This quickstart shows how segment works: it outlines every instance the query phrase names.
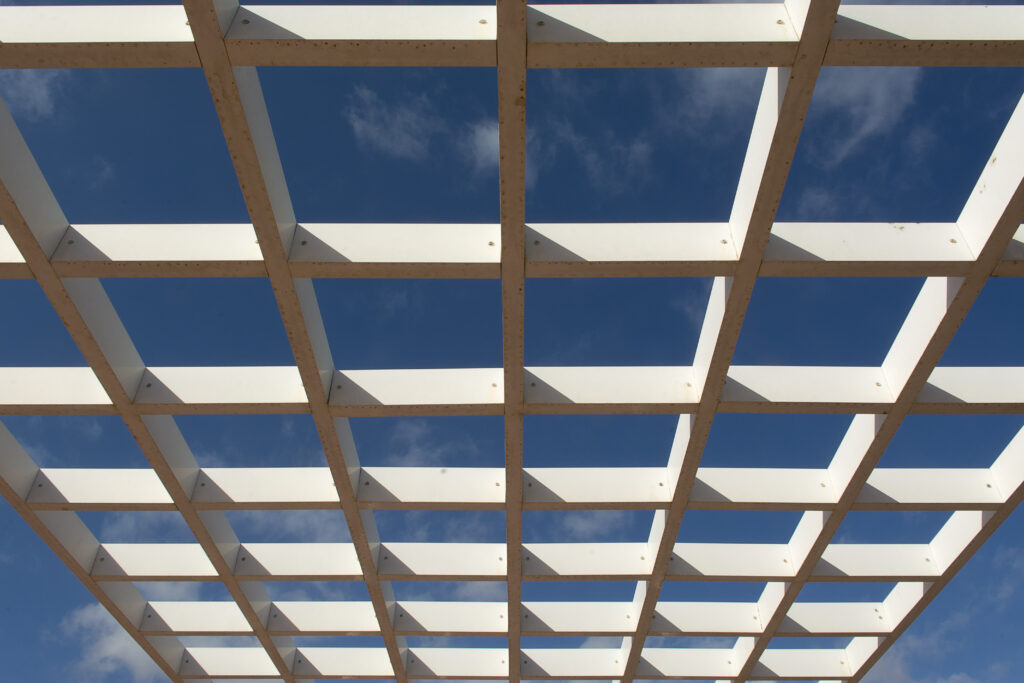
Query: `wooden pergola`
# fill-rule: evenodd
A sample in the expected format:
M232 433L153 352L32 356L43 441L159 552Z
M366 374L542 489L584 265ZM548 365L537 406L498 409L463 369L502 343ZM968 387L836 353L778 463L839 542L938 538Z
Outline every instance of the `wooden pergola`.
M0 108L0 278L35 279L71 334L89 367L0 367L0 414L115 415L123 419L151 466L145 469L41 469L0 425L0 492L171 679L433 679L780 680L859 681L1024 497L1024 430L987 469L876 468L897 428L911 413L1024 413L1024 368L940 367L938 361L989 277L1024 277L1024 104L1018 105L956 223L775 223L775 216L821 66L1024 66L1024 7L840 5L839 0L792 0L765 4L537 5L501 0L494 6L240 6L232 0L184 0L183 6L0 6L0 68L202 68L252 222L204 225L70 225L6 107ZM258 78L257 66L496 66L500 151L500 224L297 224ZM759 104L728 223L534 224L525 219L526 75L530 68L766 67ZM332 359L311 278L500 278L503 368L338 370ZM714 276L693 364L679 367L526 367L523 351L526 278ZM100 284L100 277L267 277L296 360L288 367L147 367ZM927 277L908 316L879 367L733 366L739 332L758 277ZM665 413L680 416L665 467L523 468L524 414ZM413 415L504 415L505 468L360 467L348 417ZM843 441L825 469L701 467L712 420L723 412L841 413L853 416ZM304 468L200 468L173 416L194 414L311 413L326 457L325 467ZM381 543L371 514L374 509L504 510L507 543ZM536 510L654 509L654 525L645 543L522 543L523 511ZM678 543L680 523L688 510L802 510L801 521L786 544ZM349 543L241 543L226 511L342 509L352 538ZM835 533L848 513L860 510L942 510L951 515L930 544L837 543ZM196 536L192 544L100 543L76 513L90 510L176 511ZM627 580L637 583L633 602L522 602L522 583L538 581ZM508 602L396 601L390 581L505 581ZM671 602L659 598L664 581L757 581L767 585L757 602ZM370 593L365 602L282 602L269 599L265 582L362 580ZM882 602L807 603L796 597L812 581L893 582L896 586ZM224 584L232 601L149 602L134 582L214 581ZM507 636L509 649L407 647L407 635ZM523 636L621 636L618 648L525 648ZM292 638L311 635L378 635L384 648L297 647ZM736 636L732 649L650 647L648 636ZM845 649L773 649L771 640L788 636L850 637ZM182 636L254 635L261 647L186 648Z

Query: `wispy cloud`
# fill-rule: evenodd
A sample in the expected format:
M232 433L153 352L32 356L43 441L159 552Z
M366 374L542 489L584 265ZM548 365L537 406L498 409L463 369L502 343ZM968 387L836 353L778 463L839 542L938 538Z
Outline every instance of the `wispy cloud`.
M237 534L243 542L345 542L351 539L343 513L339 510L251 510L233 512L230 518Z
M166 679L162 673L150 658L141 648L120 626L101 604L91 604L76 608L60 621L60 631L78 647L78 656L72 661L71 666L79 681L116 681L136 683L147 683Z
M470 164L478 172L487 172L497 169L499 161L499 132L497 120L486 119L469 125L464 136L459 141L459 148Z
M116 511L104 513L99 533L101 542L155 542L163 540L192 538L191 532L179 513L170 511L124 512Z
M602 191L618 194L624 192L650 175L653 148L642 133L625 140L619 139L612 131L606 130L594 136L579 132L575 126L566 119L550 121L545 127L542 134L546 143L567 150L578 160L591 186Z
M617 510L576 510L561 512L532 512L526 520L531 529L526 533L538 541L565 542L611 541L616 540L633 527L639 513L635 511Z
M764 77L764 68L698 68L672 71L676 88L666 89L660 81L651 81L649 89L656 121L658 125L677 134L706 141L717 145L737 136L742 137L748 134L747 126L758 101Z
M816 160L822 167L834 166L853 154L864 142L889 130L900 121L914 101L923 72L920 68L858 67L860 68L823 69L816 87L812 107L828 117L826 125L830 133L827 139L836 144L827 148L820 146L814 151Z
M397 422L388 440L385 463L391 466L433 466L445 464L452 456L461 453L475 454L480 450L471 438L464 436L452 439L443 438L429 422L421 419L405 419Z
M0 95L13 114L22 116L32 121L53 117L58 110L58 97L68 78L68 70L24 69L22 70L0 70Z
M422 160L428 156L432 138L446 130L446 125L425 94L406 96L399 102L386 102L374 91L364 86L359 86L354 89L344 114L358 143L395 158L413 160Z
M107 184L114 178L115 174L113 165L106 159L98 155L95 155L89 169L88 173L92 178L90 185L90 189L95 190Z

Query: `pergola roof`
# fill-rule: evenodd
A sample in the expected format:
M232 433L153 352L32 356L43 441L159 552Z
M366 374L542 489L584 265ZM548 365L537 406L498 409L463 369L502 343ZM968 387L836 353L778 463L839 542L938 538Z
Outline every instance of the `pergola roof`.
M537 5L501 0L495 6L239 6L231 1L184 0L184 6L0 7L0 68L183 67L203 69L252 222L214 225L70 225L5 106L0 111L0 277L36 280L88 362L88 367L0 367L0 414L115 415L122 418L148 460L149 469L41 469L4 427L0 427L0 492L173 681L208 678L566 679L860 680L1024 497L1024 430L987 469L876 468L898 427L911 413L1024 413L1024 368L937 367L940 357L989 278L1024 276L1024 103L1017 107L955 224L775 223L775 215L821 66L1024 65L1024 7L854 5L825 0L759 4ZM255 66L496 66L500 152L500 224L297 224ZM763 86L729 222L666 224L534 224L525 218L526 75L529 68L766 66ZM335 368L311 279L316 278L501 278L503 360L501 368L347 370ZM526 278L696 276L715 277L693 361L680 367L527 367L523 358ZM98 278L244 276L269 280L296 362L288 367L146 367ZM741 326L758 277L927 276L883 363L877 367L740 366L731 364ZM678 413L678 428L665 467L523 467L524 414ZM506 468L360 467L348 417L503 415ZM725 412L850 413L850 426L827 469L701 467L701 459L714 417ZM175 414L308 413L314 420L327 464L316 468L201 468L181 435ZM507 543L381 543L371 512L377 509L503 510ZM647 543L523 543L523 510L654 510ZM682 518L690 510L799 510L804 514L788 544L677 543ZM242 543L231 529L227 511L342 509L352 540L346 543ZM836 533L847 514L860 510L943 510L952 514L929 544L838 543ZM177 511L196 538L187 544L100 543L77 513L90 510ZM600 580L636 581L633 602L523 602L522 582ZM508 602L395 601L390 581L505 581ZM671 602L660 597L664 581L764 581L757 602ZM363 580L368 602L271 601L266 581ZM140 581L216 581L226 586L231 602L149 602L133 583ZM895 582L881 602L797 603L807 581ZM507 636L509 649L406 647L406 636ZM621 636L621 648L520 648L524 636ZM384 648L295 647L294 636L379 634ZM733 648L650 647L648 636L737 636ZM778 649L770 641L787 636L851 636L845 649ZM254 635L260 647L188 648L181 636Z

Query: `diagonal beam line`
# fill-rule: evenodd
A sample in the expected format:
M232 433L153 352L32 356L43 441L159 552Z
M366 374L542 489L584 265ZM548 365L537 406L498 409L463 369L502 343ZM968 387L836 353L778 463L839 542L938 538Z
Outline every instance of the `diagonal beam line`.
M745 680L751 672L864 487L869 477L914 404L959 327L997 265L1024 216L1024 162L1017 151L1024 142L1024 102L1021 98L958 221L961 236L977 255L965 278L932 278L926 282L883 363L890 386L896 395L892 408L883 416L856 416L848 434L855 452L864 453L849 475L840 471L847 466L837 454L832 467L838 469L836 478L847 480L837 506L821 523L821 528L796 574L743 666L738 680ZM858 450L855 440L859 433L867 436ZM868 428L858 431L858 421Z
M223 36L239 5L233 1L185 0L184 4L210 90L249 214L259 242L268 276L300 374L310 408L332 475L396 680L406 682L405 641L394 633L392 614L394 600L390 584L379 579L377 569L379 540L371 512L363 519L357 504L352 475L359 472L354 445L346 419L336 422L327 408L334 367L311 280L294 280L288 265L288 253L296 228L296 222L255 67L235 68L231 63Z
M677 440L687 438L670 507L665 513L657 512L650 542L656 552L650 581L638 584L636 597L640 605L635 635L623 645L628 648L622 683L631 683L636 676L645 643L708 436L724 389L726 377L754 286L824 56L839 5L838 0L785 3L791 22L801 35L792 69L768 68L730 219L733 241L740 256L734 277L716 279L695 357L695 381L702 390L696 411L692 417L681 416Z

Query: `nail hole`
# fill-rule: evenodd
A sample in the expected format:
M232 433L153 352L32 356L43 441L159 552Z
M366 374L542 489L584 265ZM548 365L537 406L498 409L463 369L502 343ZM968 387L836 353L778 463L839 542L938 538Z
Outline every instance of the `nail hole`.
M540 244L540 241L538 240L536 240L532 243L536 246Z
M240 22L244 25L246 25L250 24L250 20L246 19L244 19Z
M490 246L494 246L495 243L493 241L489 241L491 242L488 242L489 247Z
M144 386L146 386L146 388L150 388L152 385L152 383L148 383Z
M74 244L74 240L73 239L69 239L68 241L67 239L67 244L70 245Z
M784 20L780 19L776 21L778 25L783 25L785 24Z
M301 246L306 246L308 243L308 241L304 240L303 239L300 243Z
M950 239L950 243L954 243L953 244L957 243L957 240L952 238Z
M483 24L487 24L487 20L486 19L483 19L479 20L479 23L483 25Z
M721 244L725 245L728 244L728 241L724 239L722 241L721 239Z
M542 21L537 21L536 24L538 26L544 26L546 22Z

